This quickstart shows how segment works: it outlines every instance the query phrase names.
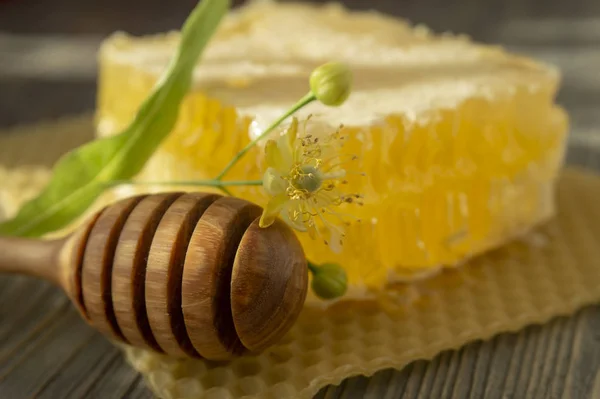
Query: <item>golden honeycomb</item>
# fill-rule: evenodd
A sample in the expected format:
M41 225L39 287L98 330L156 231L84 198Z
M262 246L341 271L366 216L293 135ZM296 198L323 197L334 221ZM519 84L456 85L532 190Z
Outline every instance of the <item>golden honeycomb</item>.
M556 316L570 314L582 306L600 301L600 269L596 266L600 254L600 210L593 205L600 199L600 177L578 170L566 170L558 183L557 217L543 227L516 241L473 259L459 268L449 269L427 279L396 284L381 293L389 296L389 301L344 299L329 306L309 298L297 323L279 343L258 356L246 356L230 362L214 362L176 359L129 347L123 347L127 357L133 367L142 373L149 386L158 397L165 399L310 398L322 387L328 384L337 384L347 377L360 374L369 375L386 368L400 368L414 360L431 358L441 351L460 347L470 341L489 338L501 332L514 331L530 324L543 323ZM22 181L31 175L37 191L44 185L43 170L0 170L4 192L0 208L15 209L33 194L23 191Z
M562 164L568 122L565 114L554 102L560 74L552 67L458 36L433 34L425 28L374 12L350 11L335 3L321 6L295 3L254 2L229 14L215 35L194 75L194 88L185 99L175 128L138 178L145 181L188 180L214 177L234 154L307 91L310 71L321 63L333 60L347 62L354 72L354 90L347 103L336 109L313 103L297 115L304 118L309 114L334 128L343 123L350 139L346 149L360 158L356 168L368 174L366 179L353 181L351 189L365 194L365 207L346 209L363 222L351 225L343 252L335 254L322 243L301 235L303 245L312 262L336 261L346 269L351 286L359 290L367 286L376 288L445 266L452 266L506 242L553 216L555 176ZM162 35L134 37L119 32L106 40L100 51L99 97L96 120L98 135L111 135L126 126L167 65L179 39L177 31ZM227 176L232 179L258 179L263 171L262 149L254 148ZM263 205L267 202L260 188L236 188L233 193Z

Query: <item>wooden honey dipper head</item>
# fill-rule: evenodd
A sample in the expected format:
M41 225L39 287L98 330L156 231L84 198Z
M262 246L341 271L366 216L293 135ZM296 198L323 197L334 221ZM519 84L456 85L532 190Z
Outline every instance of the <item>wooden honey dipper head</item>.
M60 240L48 241L17 238L0 238L0 271L30 274L50 280L62 286L87 321L98 330L115 340L175 356L201 357L213 360L225 360L250 352L259 352L276 343L296 321L306 298L308 278L307 263L300 243L288 226L278 220L268 228L260 228L258 223L262 209L249 201L206 193L182 193L178 192L136 196L119 201L98 212L74 233Z

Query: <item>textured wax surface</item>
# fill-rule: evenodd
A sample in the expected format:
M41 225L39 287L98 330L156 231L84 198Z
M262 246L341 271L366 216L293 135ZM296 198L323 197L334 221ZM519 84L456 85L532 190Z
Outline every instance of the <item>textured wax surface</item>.
M306 233L299 236L309 258L316 263L337 262L346 269L352 291L360 293L365 286L378 289L391 281L400 281L446 266L450 267L501 244L552 216L554 207L552 193L556 174L562 164L568 128L568 116L553 102L560 79L555 69L496 47L479 44L462 37L434 34L382 14L347 10L335 5L323 6L269 2L254 5L229 15L198 66L194 87L185 98L176 126L137 178L146 181L190 180L215 177L236 152L307 91L311 68L330 59L348 61L355 78L351 97L341 107L331 108L315 103L300 112L300 116L310 112L332 132L343 122L343 135L348 137L343 153L357 156L357 161L349 165L348 191L364 194L364 206L344 206L339 210L361 220L347 228L346 244L338 255L319 240L311 240ZM152 88L178 43L178 33L137 38L120 34L106 39L100 52L97 135L115 134L132 119L138 106ZM264 155L260 147L251 149L226 177L233 180L259 179L264 171ZM261 187L234 187L232 193L264 206L267 200ZM361 179L353 172L364 172L367 178Z
M444 271L427 279L400 284L393 290L388 290L376 301L341 301L326 308L313 299L309 300L297 323L280 343L258 357L244 357L229 363L216 363L193 360L179 360L125 347L129 362L143 374L152 390L161 398L311 398L323 385L340 383L343 378L358 374L370 375L380 369L392 367L399 368L417 359L427 359L444 350L456 348L472 340L489 338L497 333L516 330L530 324L544 322L552 317L571 313L580 307L600 300L600 210L594 206L600 199L600 178L579 170L566 170L558 186L557 218L520 240L477 258L455 269ZM23 194L21 182L30 172L26 170L2 170L3 207L8 204L12 210L30 194Z

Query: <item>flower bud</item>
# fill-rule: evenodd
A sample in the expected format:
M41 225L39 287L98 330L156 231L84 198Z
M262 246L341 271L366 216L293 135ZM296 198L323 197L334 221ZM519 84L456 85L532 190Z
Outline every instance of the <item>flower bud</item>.
M346 293L347 287L347 277L344 269L340 265L333 263L327 263L320 265L310 265L310 269L313 273L313 277L311 287L314 293L322 299L332 299L340 297Z
M347 65L337 62L331 62L322 65L313 70L310 76L310 89L317 99L322 103L329 106L338 106L344 103L350 94L352 85L352 75L350 70Z

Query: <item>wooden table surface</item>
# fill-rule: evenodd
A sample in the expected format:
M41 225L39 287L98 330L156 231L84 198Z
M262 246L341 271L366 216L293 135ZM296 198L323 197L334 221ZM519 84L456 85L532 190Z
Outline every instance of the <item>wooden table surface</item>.
M91 111L95 97L95 52L102 37L119 28L138 34L177 28L196 0L178 0L177 7L165 0L85 0L0 0L0 128ZM569 318L560 318L542 326L532 326L516 334L502 334L487 342L475 342L459 350L442 353L432 361L418 361L401 370L384 370L370 378L360 377L350 378L338 387L324 388L318 398L491 398L600 399L600 304L586 308ZM437 31L464 32L481 41L505 44L511 49L557 64L564 72L564 83L558 100L571 113L572 130L568 161L600 170L600 0L346 0L354 8L374 8L425 23ZM2 276L0 280L0 399L45 398L152 398L139 375L128 366L117 349L83 323L61 292L47 284L33 279ZM48 64L40 61L52 46L70 49L63 63Z

